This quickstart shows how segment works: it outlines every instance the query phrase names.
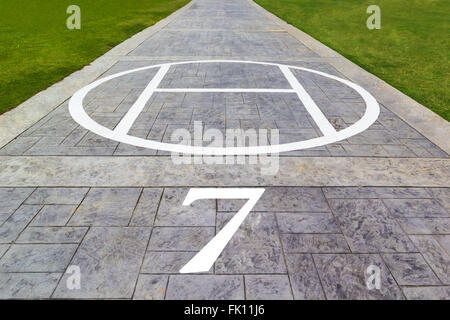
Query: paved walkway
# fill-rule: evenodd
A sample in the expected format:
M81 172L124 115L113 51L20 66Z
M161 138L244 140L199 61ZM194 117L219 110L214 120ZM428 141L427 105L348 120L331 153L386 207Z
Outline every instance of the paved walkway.
M380 103L380 116L367 130L339 142L280 154L279 172L271 176L261 175L260 165L174 165L166 151L142 148L96 135L72 120L66 101L0 148L0 298L242 299L401 299L450 298L450 175L448 154L424 136L420 129L410 125L395 114L378 93L372 93ZM127 132L134 137L169 143L172 132L180 128L191 130L195 121L201 121L206 129L279 129L281 144L322 137L324 129L295 92L281 92L290 89L292 83L277 65L214 63L173 64L158 85L161 90L152 94ZM258 7L246 0L197 0L162 28L119 59L102 77L145 66L183 61L221 59L269 62L312 69L345 79L350 76L340 72L308 41L300 41ZM202 274L180 274L179 270L219 231L242 205L241 200L197 200L191 207L182 206L189 187L265 187L266 191L209 272ZM83 101L87 113L98 123L112 130L118 126L158 72L157 67L114 78L91 90ZM305 71L292 69L293 78L303 86L336 132L349 128L363 116L366 104L355 90L335 80ZM370 290L366 287L367 269L371 264L380 267L381 288ZM70 290L67 285L69 266L79 266L81 273L81 288ZM228 92L204 92L215 88L262 89L266 92ZM174 92L174 88L202 88L203 92Z

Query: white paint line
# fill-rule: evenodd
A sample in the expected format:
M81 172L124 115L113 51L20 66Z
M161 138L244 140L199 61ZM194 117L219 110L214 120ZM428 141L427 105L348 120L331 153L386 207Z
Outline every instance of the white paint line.
M204 92L202 93L214 92L247 93L296 93L295 89L272 89L250 88L160 88L153 90L156 92Z
M286 78L299 97L306 109L310 114L324 136L332 136L337 133L335 129L328 120L319 108L311 97L290 70L288 66L280 65L279 67Z
M127 134L133 124L145 106L145 105L152 95L157 87L160 83L170 67L170 65L162 65L156 74L143 91L139 97L131 107L126 114L115 128L114 131L120 134Z

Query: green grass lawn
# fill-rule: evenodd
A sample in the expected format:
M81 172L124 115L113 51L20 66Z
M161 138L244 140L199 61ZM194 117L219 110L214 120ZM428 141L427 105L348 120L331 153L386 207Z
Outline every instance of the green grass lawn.
M33 95L93 61L97 57L134 34L153 24L189 2L189 0L79 0L75 1L63 0L0 0L0 114L14 107ZM72 4L77 4L81 9L81 30L69 30L66 26L66 20L69 16L66 12L67 7Z
M259 4L284 20L302 30L380 78L448 120L450 120L449 82L450 72L450 49L449 45L450 33L450 1L445 0L287 0L254 0ZM365 22L369 16L366 12L367 6L377 4L381 10L381 30L368 30Z

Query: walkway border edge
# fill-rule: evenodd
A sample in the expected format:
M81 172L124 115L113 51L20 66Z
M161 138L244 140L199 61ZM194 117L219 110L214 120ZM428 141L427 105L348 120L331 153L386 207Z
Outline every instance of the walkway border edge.
M194 187L219 186L251 187L262 186L325 186L329 187L358 186L411 187L447 187L450 176L450 160L433 158L381 158L345 157L333 158L333 162L327 157L280 157L280 170L274 175L261 175L261 165L216 165L200 166L195 164L174 166L170 157L122 156L115 157L95 156L3 156L0 162L0 187L29 187L33 186L62 187L127 187L131 186L148 187L165 187L190 186Z
M193 0L170 15L124 41L79 70L74 72L63 79L31 97L13 109L1 115L0 116L0 149L36 122L42 118L72 96L76 91L85 86L100 76L123 57L140 45L144 41L176 18L177 16L185 11L196 2Z
M450 123L432 111L388 84L374 75L363 69L338 53L302 31L286 22L251 0L247 0L254 6L291 35L308 47L334 67L338 71L355 83L360 85L373 94L380 103L399 117L447 153L450 154L450 139L448 138L450 131Z

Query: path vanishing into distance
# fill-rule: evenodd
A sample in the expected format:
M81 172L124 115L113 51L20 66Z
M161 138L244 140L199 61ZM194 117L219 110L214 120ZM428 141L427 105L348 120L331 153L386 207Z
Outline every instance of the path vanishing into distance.
M450 299L450 147L448 122L299 30L288 25L249 0L194 0L182 9L122 43L92 63L0 117L0 298L179 299ZM198 199L184 206L189 189L198 188L264 188L264 192L208 272L179 272L225 226L231 226L245 199ZM262 149L255 149L257 163L211 163L197 129L225 135L228 129L246 129L249 137L265 138L284 152L260 156ZM192 146L175 144L170 137L179 129L192 134ZM379 289L366 286L369 266L379 271L381 282ZM176 165L170 151L198 153L197 160L185 157L186 163ZM70 285L78 271L81 276L79 288ZM219 144L216 156L230 151ZM278 128L279 137L271 135Z

